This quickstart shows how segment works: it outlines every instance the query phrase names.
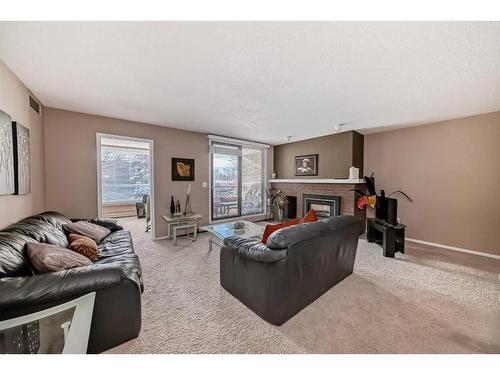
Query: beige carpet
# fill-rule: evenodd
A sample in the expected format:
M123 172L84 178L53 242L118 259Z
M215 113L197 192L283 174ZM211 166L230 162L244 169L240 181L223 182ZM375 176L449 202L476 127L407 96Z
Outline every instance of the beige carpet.
M384 258L379 246L360 240L354 273L279 328L266 323L219 286L219 249L209 253L207 235L202 233L195 244L182 238L176 248L169 240L152 241L149 234L144 233L143 222L135 219L121 219L122 224L132 231L136 250L141 259L145 288L143 296L143 325L140 337L113 349L110 353L500 353L500 292L495 290L498 276L491 270L485 270L439 260L439 256L422 256L425 252L408 252L393 259Z

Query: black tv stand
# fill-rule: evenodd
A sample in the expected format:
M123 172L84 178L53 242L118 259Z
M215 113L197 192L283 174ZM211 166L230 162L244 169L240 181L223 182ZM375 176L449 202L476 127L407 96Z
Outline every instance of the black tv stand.
M404 253L405 249L405 225L401 224L393 225L382 220L373 218L367 218L367 242L375 242L383 247L383 255L386 257L393 257L396 252Z

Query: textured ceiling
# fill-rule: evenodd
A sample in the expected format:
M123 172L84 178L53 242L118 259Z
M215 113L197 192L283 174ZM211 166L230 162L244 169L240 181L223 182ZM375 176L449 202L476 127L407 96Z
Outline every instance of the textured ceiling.
M366 134L390 126L406 126L500 110L500 22L402 22L398 23L370 22L251 22L166 22L102 23L0 22L0 57L37 96L47 106L185 129L274 143L284 143L287 135L294 136L293 140L333 133L333 124L350 122L343 130L358 129Z

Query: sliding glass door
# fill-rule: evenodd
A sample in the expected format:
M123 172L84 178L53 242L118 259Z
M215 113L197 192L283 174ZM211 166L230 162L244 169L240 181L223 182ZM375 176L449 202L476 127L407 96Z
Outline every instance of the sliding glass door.
M217 143L212 145L211 149L212 181L211 191L212 207L212 218L213 220L240 216L241 206L240 192L241 168L241 159L240 155L241 151L241 147L228 144Z
M249 215L265 214L265 158L266 150L262 148L221 142L211 141L210 149L211 161L211 192L212 220L232 218Z

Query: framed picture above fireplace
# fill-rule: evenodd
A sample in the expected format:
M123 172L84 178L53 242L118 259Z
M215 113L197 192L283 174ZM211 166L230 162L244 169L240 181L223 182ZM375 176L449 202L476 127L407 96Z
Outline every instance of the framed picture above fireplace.
M314 176L318 175L318 154L312 154L308 155L295 156L295 176Z

